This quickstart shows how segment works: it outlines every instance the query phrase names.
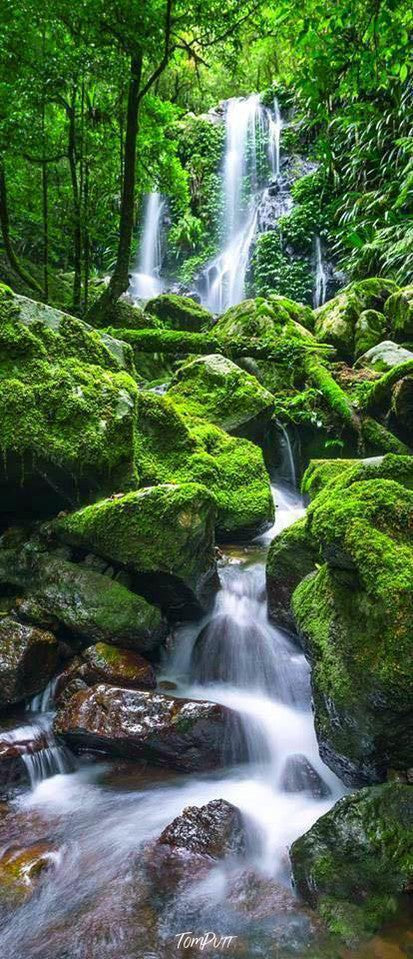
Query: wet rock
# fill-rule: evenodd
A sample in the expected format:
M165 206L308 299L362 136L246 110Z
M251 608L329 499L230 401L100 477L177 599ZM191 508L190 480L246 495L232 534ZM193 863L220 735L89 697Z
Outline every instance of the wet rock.
M140 471L145 483L159 483L183 481L202 483L214 496L217 508L215 523L216 538L233 541L256 535L269 527L273 521L274 509L268 474L261 449L247 439L231 436L216 425L180 413L169 395L162 397L148 392L139 395L139 442L137 446Z
M133 689L154 689L156 685L156 675L153 667L136 652L129 650L124 650L103 643L99 643L84 650L82 654L75 658L58 677L55 693L55 701L60 707L68 702L69 698L77 692L99 683L103 683Z
M43 841L24 848L16 846L7 849L0 858L0 907L20 905L29 899L36 890L45 872L51 868L56 860L57 850L49 841Z
M0 622L0 707L8 706L30 697L41 691L47 684L56 670L58 655L58 646L55 636L51 633L32 626L25 625L9 617L4 617Z
M406 376L399 380L395 385L392 392L391 411L392 418L394 417L398 426L402 431L409 444L413 444L413 376Z
M3 456L0 465L1 509L8 513L25 511L29 515L51 515L61 509L119 488L126 488L135 481L134 448L137 383L122 367L122 358L133 356L128 346L108 338L105 343L97 332L75 318L29 299L14 295L10 289L0 286L1 361L0 366L0 429L3 439Z
M413 876L413 864L411 853L413 846L413 791L409 785L387 784L382 786L366 788L342 799L303 836L293 843L290 851L294 880L298 891L312 907L318 909L332 932L338 934L350 946L379 929L395 912L398 896L409 889Z
M411 694L412 687L411 628L413 605L413 556L411 532L413 525L413 492L411 488L411 457L388 456L379 463L357 465L326 486L312 502L307 513L308 533L321 548L325 562L315 574L303 580L293 594L292 607L303 648L311 664L316 729L322 758L349 785L362 785L385 780L388 768L407 769L413 764ZM398 470L400 482L383 478L389 470Z
M247 833L240 811L230 803L223 800L214 800L201 807L187 807L171 824L166 827L159 838L146 853L148 872L158 891L167 892L174 892L177 884L183 881L187 883L206 874L216 861L231 856L244 855L247 844Z
M305 791L310 793L315 798L320 799L329 796L331 793L329 786L325 783L320 775L304 755L297 754L288 758L285 765L281 779L280 786L281 790L294 793Z
M403 342L408 340L413 342L413 285L403 288L389 297L385 305L385 312L390 324L391 333L397 341Z
M206 419L231 433L246 436L253 439L263 432L271 414L274 403L273 396L258 383L257 379L228 359L219 354L199 357L181 366L168 391L168 395L182 412Z
M23 757L39 752L48 746L46 735L39 729L29 725L23 725L14 729L0 731L0 788L4 791L28 780L28 771Z
M166 328L176 330L183 330L193 332L199 332L211 325L212 321L212 315L194 300L187 296L182 296L172 293L167 294L162 294L148 301L145 307L145 313L158 318Z
M101 682L113 685L134 689L154 689L156 685L156 675L153 667L136 652L129 650L123 650L104 643L99 643L86 649L82 656L86 669L85 674L89 683L93 684Z
M55 731L75 750L84 750L129 758L142 758L154 763L185 771L212 769L244 754L245 749L237 715L231 710L214 703L173 698L155 693L132 691L104 685L98 685L84 691L77 692L57 714L55 721Z
M315 335L320 341L330 343L336 347L340 357L351 360L354 358L356 325L362 313L367 310L381 312L388 297L399 288L393 281L382 278L370 278L365 280L354 282L343 289L332 299L316 310Z
M139 588L148 599L154 598L161 606L178 615L192 609L198 610L215 583L216 569L214 554L214 524L216 511L214 498L206 488L197 483L163 484L103 500L56 522L54 528L58 537L87 551L91 549L108 560L132 573Z
M355 326L355 357L360 356L376 346L381 340L386 331L387 323L386 318L383 314L373 309L368 309L362 311L356 321Z
M289 631L294 631L295 627L291 606L291 600L294 590L301 580L313 570L318 559L319 550L311 537L308 533L306 519L299 520L276 537L271 544L267 557L266 576L269 617L275 624Z
M76 637L80 637L87 642L108 643L145 653L155 651L167 636L167 627L158 609L120 583L85 566L78 565L46 553L38 560L32 580L32 591L19 610L26 618L38 621L48 615Z
M383 340L376 345L369 349L360 356L355 364L356 368L363 367L368 367L378 372L386 372L395 366L413 359L413 352L390 340Z

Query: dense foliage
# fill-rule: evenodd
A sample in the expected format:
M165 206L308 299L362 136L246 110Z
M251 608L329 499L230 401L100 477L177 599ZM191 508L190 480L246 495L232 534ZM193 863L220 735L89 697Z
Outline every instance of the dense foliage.
M172 0L161 2L83 0L74 6L65 0L39 5L33 0L6 0L1 10L0 127L0 200L3 242L2 275L40 297L72 306L77 313L85 311L95 295L93 276L112 271L119 259L119 229L124 238L123 269L138 242L142 195L156 186L168 196L171 221L168 268L189 283L197 266L213 253L221 208L217 180L222 148L222 127L193 118L226 97L259 89L269 102L275 89L284 109L293 107L293 124L284 133L284 148L292 152L304 148L319 165L318 175L309 177L298 207L282 224L283 250L290 242L303 256L314 232L314 220L340 265L353 277L384 274L403 284L411 282L413 270L412 191L413 177L411 83L409 72L409 34L413 15L408 0L360 0L356 3L305 0L298 10L285 0L269 5L258 1L245 4ZM308 300L310 287L304 262L287 263L273 236L257 252L257 293L273 288ZM131 151L130 106L135 84L137 129L136 149ZM64 274L56 289L54 271ZM133 228L132 250L126 235Z

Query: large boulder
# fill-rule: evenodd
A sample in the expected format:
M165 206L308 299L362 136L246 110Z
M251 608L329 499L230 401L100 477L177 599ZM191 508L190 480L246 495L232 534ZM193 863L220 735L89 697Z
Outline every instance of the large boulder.
M366 367L380 373L384 373L396 366L413 359L413 352L390 340L383 340L359 356L355 365L357 367Z
M140 692L101 684L75 694L56 715L55 732L64 739L71 748L77 751L86 750L121 757L142 759L184 771L211 770L224 764L229 758L230 742L232 757L241 756L242 744L237 715L230 710L216 703L172 698L158 693Z
M376 346L381 340L386 330L387 324L384 314L372 309L366 309L361 312L356 321L355 326L355 356L358 357Z
M399 342L412 341L413 345L413 284L392 294L385 303L384 311L389 321L391 335Z
M54 531L60 539L87 552L91 551L131 573L136 584L146 597L178 616L191 608L199 609L209 597L210 591L216 583L214 544L215 499L205 487L195 483L172 483L141 489L135 492L102 500L55 522Z
M208 328L212 322L212 315L192 298L175 294L162 294L146 302L145 313L151 317L155 317L162 321L162 325L168 329L198 332Z
M221 799L212 801L201 807L188 807L166 827L160 836L147 852L148 872L159 893L176 893L177 885L183 883L187 884L205 875L217 861L230 856L238 856L244 854L247 846L247 830L240 811L229 802Z
M347 488L357 482L378 479L387 479L396 481L409 489L413 489L413 458L409 455L390 454L360 459L337 459L329 460L315 459L311 461L304 474L302 482L302 490L312 501L321 492L341 488Z
M299 520L291 526L280 533L271 543L267 558L266 577L269 616L275 624L290 631L294 631L294 619L291 608L291 599L296 586L314 569L319 556L319 548L308 532L306 518Z
M75 639L81 638L84 644L99 643L108 643L144 653L151 653L157 649L166 637L167 628L158 608L150 604L142 597L133 592L121 583L86 566L73 563L53 554L41 553L31 571L30 591L19 607L19 615L28 620L42 623L46 615L52 616L56 623L72 634ZM24 550L21 562L24 570Z
M258 383L257 379L228 359L219 354L213 354L208 356L199 357L184 364L177 373L168 392L178 410L185 414L205 419L232 433L254 437L261 433L270 416L273 406L273 396Z
M330 343L335 346L340 356L351 361L354 357L356 326L362 313L368 311L382 312L385 303L389 296L398 290L397 283L383 278L370 278L365 280L354 282L340 291L334 298L316 310L315 335L322 342ZM359 335L363 332L364 324L360 322L357 331ZM376 328L382 325L376 317L374 323ZM372 329L372 322L367 325ZM372 320L371 314L369 320Z
M182 414L169 396L164 397L149 393L140 393L136 453L139 472L146 485L169 482L200 482L213 493L217 504L216 535L219 540L237 540L254 536L268 528L273 523L274 509L269 478L261 450L256 445L245 439L231 436L214 424Z
M413 612L413 555L411 531L413 526L413 491L390 479L365 479L353 475L351 484L328 487L314 500L308 511L308 532L322 551L326 563L313 575L303 580L293 593L292 608L303 646L311 663L316 727L321 755L346 783L358 785L384 780L389 768L408 769L413 763L411 698L413 679L411 652L411 627Z
M400 379L394 386L392 390L391 409L391 416L396 422L397 426L411 446L413 445L413 375L408 375Z
M47 631L23 624L10 617L4 617L0 622L0 707L9 706L31 697L42 690L47 684L56 670L58 655L58 644L54 635Z
M317 909L333 933L337 934L352 948L362 939L373 934L394 914L400 894L411 890L413 878L413 788L400 784L386 784L382 786L363 789L342 799L303 836L293 843L290 852L296 889L312 907Z
M134 487L137 481L134 459L135 418L137 385L96 331L70 316L16 296L2 286L0 293L0 429L2 440L0 475L1 509L5 512L23 511L48 514L102 493Z
M220 341L230 343L235 340L244 340L271 343L275 337L287 338L294 336L308 340L313 336L307 327L312 325L312 313L311 309L286 298L275 295L265 299L261 297L245 300L230 309L220 317L214 329L214 333Z

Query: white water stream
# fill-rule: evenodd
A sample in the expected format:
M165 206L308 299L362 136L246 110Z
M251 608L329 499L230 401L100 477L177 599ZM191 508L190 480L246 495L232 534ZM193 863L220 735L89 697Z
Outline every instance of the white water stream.
M253 242L256 236L260 217L260 208L267 198L269 180L280 181L280 148L282 121L277 100L275 100L273 111L262 105L258 95L254 94L247 98L233 98L228 101L225 118L226 130L226 139L223 175L224 212L221 250L217 256L206 268L199 284L199 291L203 304L213 313L221 313L231 306L241 302L245 295L245 281ZM264 147L268 161L263 165L261 155Z
M315 239L315 275L314 308L317 308L325 303L327 292L327 277L324 266L322 254L322 250L320 237L316 236Z
M162 264L162 217L164 210L165 202L160 193L155 191L148 194L146 199L143 226L139 249L136 269L132 272L129 293L133 300L140 301L145 301L161 293L163 286L160 277L160 272Z
M291 482L272 487L278 510L273 528L249 547L229 550L227 563L221 570L222 587L209 618L180 630L172 653L166 661L162 679L176 682L178 695L217 701L236 710L241 719L248 748L249 762L213 773L187 776L153 770L144 776L141 769L116 773L116 764L99 765L82 760L76 771L64 774L47 762L33 770L31 790L15 800L16 816L34 817L60 848L53 867L36 896L20 907L1 929L2 959L138 959L159 959L176 953L151 950L149 927L145 927L143 941L131 938L130 925L137 922L133 862L140 862L142 845L155 836L187 805L201 805L219 797L234 803L247 818L252 838L247 866L261 876L274 877L289 889L288 846L334 803L344 788L319 757L311 708L309 668L295 641L268 622L265 597L265 544L303 513L302 501ZM178 930L214 928L238 935L235 916L226 912L226 894L233 878L230 866L217 867L207 884L193 885L184 898L177 897L171 912L157 914L157 935L168 946ZM251 944L251 956L256 956L254 930L242 927ZM279 918L291 939L296 933L281 911ZM47 695L37 721L50 716ZM284 452L286 463L293 462L290 448Z

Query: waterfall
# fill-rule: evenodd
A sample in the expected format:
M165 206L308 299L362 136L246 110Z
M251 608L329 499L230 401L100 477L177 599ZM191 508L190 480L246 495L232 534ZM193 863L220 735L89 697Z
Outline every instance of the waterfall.
M278 180L280 176L280 150L282 123L281 115L277 98L274 98L274 116L269 115L269 158L272 172L275 178Z
M162 283L159 276L162 263L162 216L165 206L165 202L160 193L155 191L148 194L146 199L143 225L136 271L132 273L129 291L134 300L148 300L162 292Z
M226 142L223 169L223 215L222 248L218 255L206 268L200 280L199 291L203 305L214 313L220 313L241 301L245 295L245 281L253 242L260 224L260 207L268 196L268 183L271 177L279 179L280 173L280 140L282 123L278 103L274 101L274 114L261 104L259 96L255 94L247 98L234 98L228 101L225 118L226 130ZM263 176L263 166L267 168Z
M322 251L320 237L316 235L315 240L315 280L314 303L314 308L318 308L319 306L323 305L326 299L327 281L327 277L324 268L322 256Z

